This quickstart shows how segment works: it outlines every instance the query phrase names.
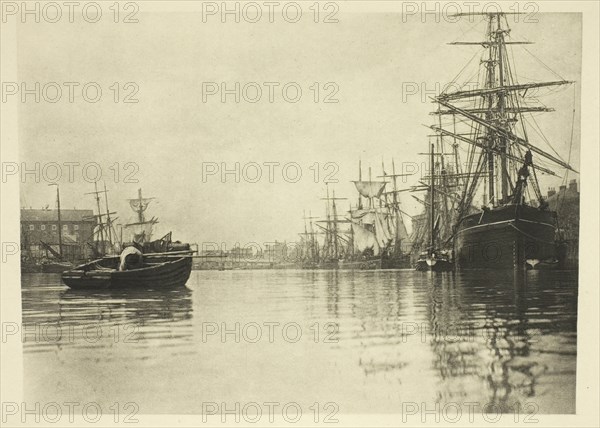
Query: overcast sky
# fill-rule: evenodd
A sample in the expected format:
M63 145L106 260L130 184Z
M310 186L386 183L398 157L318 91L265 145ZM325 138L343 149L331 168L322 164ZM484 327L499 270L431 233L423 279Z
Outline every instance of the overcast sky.
M382 158L389 173L392 157L400 173L402 162L424 162L417 153L427 151L427 129L421 125L432 123L432 106L421 93L402 98L408 82L432 91L451 80L481 47L446 45L454 40L483 41L485 24L414 19L404 22L400 14L358 14L339 11L337 24L316 24L309 18L292 25L278 18L275 23L221 23L217 17L203 24L200 13L145 12L141 3L137 24L116 24L105 18L97 23L18 25L18 72L20 82L98 82L104 92L99 103L85 103L78 88L73 103L66 102L66 91L60 102L22 103L19 110L20 159L29 166L36 162L96 162L102 167L112 208L125 223L133 214L124 199L136 196L139 186L145 195L158 198L148 212L160 219L158 234L172 230L175 238L191 242L263 242L295 239L302 228L302 211L324 216L324 163L336 163L336 196L357 199L352 180L357 178L358 160L362 158L364 179L370 165L374 176L380 175ZM538 14L536 23L511 22L513 40L531 40L537 44L527 47L542 63L517 47L514 51L519 82L559 80L543 63L564 79L581 81L581 16L577 14ZM541 102L557 110L535 118L561 158L568 158L573 103L577 111L571 164L579 166L579 88L577 84L540 97ZM261 101L235 103L231 95L224 104L216 94L203 102L203 82L236 83L259 82L263 89ZM234 162L263 164L263 176L257 183L235 182L231 174L223 184L218 174L202 180L203 163L224 163L233 168ZM82 179L81 170L77 168L74 183L61 179L62 207L93 208L92 185ZM21 205L37 208L54 203L53 189L29 180L21 186ZM120 82L120 99L130 92L122 87L127 82L136 82L138 103L114 103L110 85ZM303 90L300 102L285 102L280 86L295 81ZM280 166L293 162L301 166L302 176L297 183L286 182ZM138 183L124 183L126 162L136 162ZM336 82L338 103L321 102L333 87L323 88L326 82ZM263 82L280 82L271 104ZM403 200L407 212L417 213L421 207L410 197ZM542 177L542 189L560 184L561 178ZM266 162L276 162L274 183L269 182ZM313 82L320 82L319 103L314 102ZM111 167L118 161L121 173L117 184ZM319 183L314 182L314 163L319 162ZM540 139L532 132L531 139L536 144ZM346 210L350 201L339 202ZM248 176L254 176L254 169L247 169Z

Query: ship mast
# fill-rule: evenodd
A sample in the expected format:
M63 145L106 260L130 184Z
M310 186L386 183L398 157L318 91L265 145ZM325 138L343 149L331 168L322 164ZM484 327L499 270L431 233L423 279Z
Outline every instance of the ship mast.
M58 241L60 258L62 259L63 255L62 232L61 213L60 200L59 185L56 183L52 183L48 185L51 186L55 185L57 193L56 192L57 204L57 210L58 232Z
M501 185L502 203L508 203L508 167L506 154L508 149L507 144L507 140L500 134L501 164ZM504 85L504 70L503 53L505 48L504 43L504 31L501 27L501 17L497 15L497 22L496 41L498 53L499 85L498 85L501 89ZM499 95L498 104L500 126L506 129L506 119L504 111L505 103L505 95L503 91L501 91L497 94ZM490 21L492 21L493 17L490 17Z
M376 177L385 179L390 178L392 179L393 190L388 192L383 192L383 200L384 205L388 210L389 212L393 213L395 219L394 226L394 230L395 232L393 242L395 250L396 252L400 247L402 239L400 236L400 231L405 227L402 218L402 213L406 214L400 208L400 201L398 197L399 193L408 189L399 190L397 184L397 178L400 177L410 176L414 174L396 174L394 158L392 161L392 175L386 173L384 168L383 175ZM391 204L388 199L388 194L392 194L392 199ZM380 202L382 201L382 197L379 197ZM383 168L383 161L382 166Z
M154 198L147 198L142 197L142 191L141 187L138 191L138 198L134 199L129 199L130 206L137 215L138 221L134 223L130 223L125 225L126 228L133 228L133 241L142 240L138 242L146 242L151 239L152 231L152 227L159 221L154 217L147 221L144 214L150 203ZM138 234L136 231L136 227L139 232Z
M137 208L138 220L139 223L144 223L144 213L145 209L143 205L142 191L141 187L139 190L138 188L138 198L139 204Z
M104 187L105 202L106 210L107 222L108 236L108 240L111 248L113 244L112 239L112 235L111 231L112 225L109 208L108 203L108 199L107 194L108 192L106 188L106 184L104 183Z
M362 200L362 196L359 191L358 200L358 208L359 210L363 209ZM359 161L359 181L362 181L362 166L360 158Z
M333 192L332 204L333 218L333 231L334 251L334 255L336 260L339 259L339 252L337 236L338 236L337 227L337 213L335 199L336 201L335 194L335 189Z
M430 224L430 241L431 251L434 251L435 245L435 232L434 234L435 226L435 212L434 208L435 194L435 172L434 170L435 166L434 162L434 144L431 144L430 161L431 180L430 187L430 211L431 215Z
M95 191L84 193L94 195L96 201L98 213L97 215L93 215L89 217L85 217L85 219L95 219L97 222L98 232L94 232L98 234L97 246L96 249L104 255L107 255L106 246L106 238L111 249L113 246L111 229L112 223L111 214L116 214L116 212L109 212L106 184L104 182L104 190L98 190L97 186L97 182L94 182ZM100 194L105 193L106 213L102 213ZM103 217L107 216L106 225L104 222Z
M337 225L339 223L336 204L336 200L345 200L348 198L336 198L334 189L333 196L330 197L328 184L327 189L326 198L320 198L326 201L326 218L325 222L327 226L324 228L319 225L316 225L325 230L326 236L324 245L324 249L327 255L336 259L339 259L339 251L338 238L343 239L339 234ZM331 207L329 206L331 201Z
M524 97L529 89L558 86L573 83L564 79L555 81L529 83L519 84L514 76L511 65L508 60L506 45L524 45L532 42L508 41L504 39L511 30L501 22L509 13L500 12L486 13L457 14L457 16L480 15L487 18L486 40L482 42L473 41L449 43L453 45L478 45L488 50L487 55L481 62L485 68L484 83L482 88L443 93L433 99L445 110L439 108L434 114L460 116L463 121L471 127L471 133L459 133L455 128L451 131L441 125L429 127L442 136L453 137L455 142L462 142L470 145L470 174L466 176L463 183L463 192L458 209L458 222L471 208L474 195L480 181L484 180L484 205L490 204L495 207L508 204L520 205L524 202L523 193L527 182L530 182L541 207L545 205L537 181L536 170L552 175L556 175L555 171L533 163L532 153L568 170L574 170L568 163L531 144L528 140L523 121L523 113L546 112L554 110L543 106L520 105L520 97ZM468 107L460 107L450 103L470 101L480 101ZM523 137L515 135L515 125L519 121L523 127ZM513 184L510 173L509 160L517 179ZM480 157L478 161L472 157L479 149ZM527 180L529 176L528 169L533 171L531 179Z
M489 148L487 152L488 184L489 200L491 200L493 205L495 205L495 199L494 154L492 150L494 146L493 136L486 130L486 143ZM495 64L494 53L490 44L488 61L486 62L487 76L487 88L490 89L494 87ZM487 98L488 105L487 106L488 110L486 114L486 119L491 122L493 119L494 97L494 93L490 93ZM493 19L493 15L489 15L488 32L488 37L491 43L493 39L493 31L492 27Z

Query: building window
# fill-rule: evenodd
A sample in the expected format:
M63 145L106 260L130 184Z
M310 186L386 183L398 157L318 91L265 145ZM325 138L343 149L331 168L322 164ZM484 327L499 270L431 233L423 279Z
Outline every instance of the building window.
M41 226L40 224L40 230L42 230L42 231L46 229L46 225L42 224Z
M35 227L34 225L29 225L29 230L32 231L36 228Z
M79 230L79 225L75 224L77 225L74 225L74 230L77 230L75 231Z
M53 224L52 226L52 230L55 231L57 230L57 225Z

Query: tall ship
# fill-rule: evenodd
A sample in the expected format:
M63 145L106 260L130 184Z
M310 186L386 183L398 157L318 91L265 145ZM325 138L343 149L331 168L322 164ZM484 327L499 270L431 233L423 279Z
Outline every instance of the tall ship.
M320 260L320 245L318 239L319 233L315 231L315 227L313 220L319 218L312 216L310 211L308 218L305 213L303 217L304 223L304 232L299 234L301 238L301 248L299 261L302 268L305 269L314 269L318 268Z
M135 221L125 225L125 229L128 233L128 240L140 244L151 242L155 225L158 223L158 219L154 217L147 219L145 213L148 207L154 199L153 197L147 198L142 197L142 189L138 189L138 197L133 199L128 200L131 208L136 215Z
M386 173L384 164L382 164L383 175L377 176L378 180L373 180L370 167L368 180L363 180L361 163L359 161L359 179L353 182L358 193L358 201L356 207L350 209L351 237L353 258L367 264L367 268L381 268L385 269L402 268L410 268L410 261L408 235L404 219L404 213L400 207L399 190L397 186L397 178L406 174L396 174L394 162L392 160L392 174ZM391 183L393 188L386 192L386 186Z
M425 214L423 218L427 220L425 224L421 224L419 230L421 235L418 259L415 264L415 269L419 271L449 271L454 269L452 256L447 239L448 235L448 228L444 226L452 223L451 214L454 210L449 206L452 202L453 196L452 190L456 187L456 183L450 179L444 166L444 153L435 153L435 144L430 144L430 159L429 176L423 177L422 190L427 190L427 200L421 201L425 206ZM419 191L416 187L413 191ZM436 157L440 158L437 162Z
M532 114L554 111L541 103L538 98L546 91L554 91L565 85L572 83L559 76L555 80L520 83L517 78L512 45L526 45L532 42L512 40L507 18L508 12L480 13L486 23L486 31L484 40L455 42L451 45L474 45L482 47L477 86L467 88L460 82L462 71L449 86L453 91L445 91L433 99L438 108L432 114L436 116L436 124L430 126L442 147L459 143L466 154L464 162L465 170L461 171L459 196L456 206L456 220L453 224L451 237L456 265L458 269L501 268L525 269L557 266L558 260L556 240L557 222L556 212L550 210L540 191L538 175L545 174L556 176L565 171L576 171L552 149L554 155L539 147L543 141L552 148ZM528 50L523 48L549 71L548 67ZM480 208L474 209L476 197L481 203Z
M109 208L108 199L108 191L105 184L103 190L98 190L97 181L94 184L94 192L85 193L94 196L98 213L86 218L95 221L96 225L93 231L91 242L88 243L92 252L93 258L98 258L110 255L115 255L119 253L122 245L116 232L114 225L117 219L116 212L111 212ZM105 209L103 210L101 206L101 195L104 194Z
M326 218L322 220L318 220L315 224L322 232L323 238L323 242L317 254L318 268L323 269L338 269L350 256L352 250L351 240L348 235L347 231L343 230L342 227L347 222L338 211L338 202L347 199L345 198L336 197L334 189L331 196L327 185L326 197L321 199L326 200Z

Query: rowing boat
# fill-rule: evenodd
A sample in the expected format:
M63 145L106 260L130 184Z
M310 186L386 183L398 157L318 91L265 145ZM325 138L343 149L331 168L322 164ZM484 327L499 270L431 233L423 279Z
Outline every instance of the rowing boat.
M90 289L127 288L131 287L153 289L160 289L184 286L190 276L192 265L191 251L174 254L162 253L163 254L144 255L144 260L140 268L120 271L119 266L120 260L119 256L105 257L76 267L62 274L62 280L70 289Z

